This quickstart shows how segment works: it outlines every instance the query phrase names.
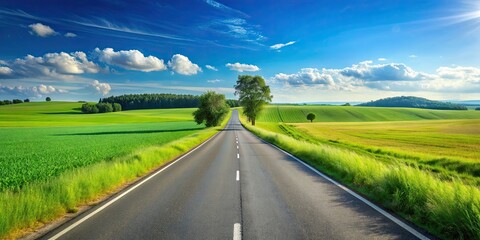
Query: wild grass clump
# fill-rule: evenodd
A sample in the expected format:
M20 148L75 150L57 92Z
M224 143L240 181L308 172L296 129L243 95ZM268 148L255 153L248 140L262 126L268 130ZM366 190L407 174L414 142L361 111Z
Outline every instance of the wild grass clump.
M102 195L114 191L123 185L132 181L167 163L203 142L219 131L222 127L208 128L196 133L162 145L149 147L122 157L67 171L46 181L29 183L17 191L8 190L0 193L0 239L17 237L15 231L35 226L36 224L50 221L68 212L75 212L79 206L90 203ZM226 125L229 115L222 125Z
M327 145L304 142L281 134L271 132L244 124L248 129L265 140L274 144L298 157L349 186L364 194L374 201L379 203L384 207L390 209L439 236L448 239L480 239L480 190L475 187L466 185L459 181L448 182L440 180L429 173L414 167L398 163L384 163L367 156L364 156L349 150L337 148Z

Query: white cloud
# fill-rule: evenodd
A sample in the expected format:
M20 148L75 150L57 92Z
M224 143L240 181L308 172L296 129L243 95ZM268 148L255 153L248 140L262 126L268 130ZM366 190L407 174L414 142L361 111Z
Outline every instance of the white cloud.
M208 83L217 83L222 81L218 79L213 79L215 80L207 80Z
M3 66L0 66L0 75L9 75L13 73L11 72L13 72L11 68Z
M58 89L52 86L48 85L41 84L37 86L28 87L20 86L4 86L0 85L0 92L20 97L26 97L41 98L41 97L49 94L60 93L67 93L67 91L60 89Z
M46 25L44 25L40 23L35 23L37 24L32 24L28 26L33 30L29 33L34 34L35 34L41 37L45 37L52 36L58 34L52 28Z
M413 54L408 56L411 58L417 58L418 56Z
M475 82L480 82L480 70L479 68L471 67L467 67L457 66L455 67L441 67L436 70L438 76L445 79L462 80L472 81Z
M324 71L323 72L315 68L302 68L298 73L290 74L286 74L282 73L276 74L274 78L275 80L287 83L290 85L310 85L314 84L331 85L335 85L332 75L329 74Z
M226 66L227 67L231 70L234 70L240 72L252 72L259 71L260 69L258 66L249 64L243 64L236 62L238 63L227 63Z
M213 66L209 65L206 65L205 67L210 70L214 71L218 71L218 69Z
M246 14L238 10L234 9L216 1L212 0L205 0L205 2L209 5L213 7L229 13L234 13L242 16L249 17Z
M365 61L340 70L341 74L347 77L352 77L363 80L372 81L413 81L425 79L429 76L428 75L414 71L414 70L404 64L400 63L380 64L373 65L371 61Z
M384 58L378 58L378 61L386 61L388 59Z
M302 69L297 73L290 74L280 73L275 75L270 81L274 84L282 84L297 88L307 88L309 87L352 91L356 90L363 91L366 89L374 89L384 91L409 92L417 91L432 92L452 92L467 93L480 91L480 68L455 66L457 67L441 67L436 70L436 74L425 73L416 71L402 63L380 64L373 65L371 61L367 61L340 69L326 69L306 68Z
M291 41L283 44L281 43L272 45L272 46L269 47L272 49L273 49L277 50L287 46L292 45L296 43L296 41Z
M202 71L202 70L198 65L191 62L187 57L180 54L175 54L172 58L168 63L168 65L171 69L177 73L184 75L192 75L197 74L197 73Z
M48 53L40 57L35 57L31 55L28 55L22 59L18 58L14 62L3 64L8 66L2 71L0 71L0 78L7 78L38 77L47 76L60 78L64 76L87 73L98 73L101 69L98 65L93 62L88 60L86 54L83 52L79 52L69 53L61 52L59 53Z
M92 89L93 89L98 93L102 94L104 96L108 94L110 92L111 88L110 84L106 83L102 83L97 80L95 80L89 84L89 88Z
M144 54L137 50L129 50L127 51L123 50L119 51L115 51L111 48L106 48L102 50L96 47L95 52L99 55L99 60L108 64L122 67L129 70L134 70L146 72L157 71L162 71L168 69L165 65L163 60L156 57L152 56L145 57Z
M66 37L73 38L78 36L74 33L68 32L63 35Z

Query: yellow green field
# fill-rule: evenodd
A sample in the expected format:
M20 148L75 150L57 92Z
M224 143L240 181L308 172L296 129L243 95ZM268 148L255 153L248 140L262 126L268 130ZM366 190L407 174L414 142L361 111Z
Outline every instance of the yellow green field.
M445 157L476 162L480 161L480 120L433 120L431 121L405 121L383 122L349 123L297 123L291 124L299 130L309 134L320 140L344 143L351 145L374 149L382 149L386 151L392 151L404 154L418 155L423 158L441 158Z

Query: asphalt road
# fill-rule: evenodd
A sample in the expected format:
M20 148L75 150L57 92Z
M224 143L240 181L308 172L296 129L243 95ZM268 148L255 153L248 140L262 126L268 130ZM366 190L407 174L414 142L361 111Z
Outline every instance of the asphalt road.
M346 191L316 173L287 154L264 142L243 128L238 119L238 114L235 110L225 130L188 155L162 170L142 183L131 187L68 222L44 236L43 238L74 239L244 239L417 239L417 237Z

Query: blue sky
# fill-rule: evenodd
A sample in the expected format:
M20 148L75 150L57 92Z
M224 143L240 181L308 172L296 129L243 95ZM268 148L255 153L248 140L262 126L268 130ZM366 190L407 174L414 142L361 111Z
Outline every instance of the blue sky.
M465 100L480 99L480 3L476 1L447 1L441 0L409 1L218 1L211 0L185 1L28 1L19 0L0 3L0 99L25 98L41 100L50 95L55 100L96 100L101 97L129 93L179 93L200 94L207 90L214 90L233 98L233 86L239 74L261 75L271 87L275 102L345 102L368 101L384 97L411 95L440 100Z

